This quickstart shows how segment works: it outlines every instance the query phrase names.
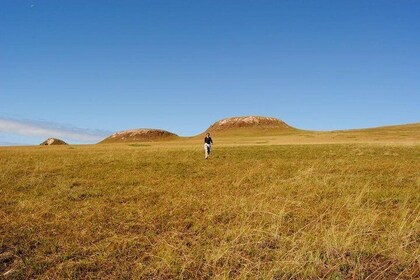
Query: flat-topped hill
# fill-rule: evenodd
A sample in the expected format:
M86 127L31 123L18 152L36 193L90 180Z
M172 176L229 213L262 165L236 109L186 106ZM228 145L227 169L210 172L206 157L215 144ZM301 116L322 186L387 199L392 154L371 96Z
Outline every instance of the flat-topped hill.
M216 122L207 129L206 132L221 134L243 135L252 134L252 135L259 134L267 135L271 134L275 135L280 133L289 132L295 131L296 129L290 126L281 120L273 117L253 116L244 116L240 117L232 117L223 119Z
M62 140L55 138L48 138L48 139L41 143L40 145L44 145L48 146L53 145L68 145L67 143Z
M168 131L159 129L133 129L127 130L117 132L106 138L98 143L121 143L140 142L155 141L166 140L170 140L178 138L178 135Z

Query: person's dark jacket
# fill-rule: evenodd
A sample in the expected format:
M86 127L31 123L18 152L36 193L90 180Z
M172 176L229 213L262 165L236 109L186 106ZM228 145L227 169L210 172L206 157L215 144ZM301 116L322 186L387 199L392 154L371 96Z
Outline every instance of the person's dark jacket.
M208 144L212 144L213 142L211 137L207 137L207 135L204 139L204 143Z

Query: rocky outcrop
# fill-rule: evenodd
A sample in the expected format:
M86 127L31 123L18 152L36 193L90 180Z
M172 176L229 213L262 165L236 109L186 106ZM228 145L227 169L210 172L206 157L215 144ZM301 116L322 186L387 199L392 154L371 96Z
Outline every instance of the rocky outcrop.
M48 146L53 145L68 145L67 143L62 140L55 138L48 138L48 139L41 143L40 145L44 145Z

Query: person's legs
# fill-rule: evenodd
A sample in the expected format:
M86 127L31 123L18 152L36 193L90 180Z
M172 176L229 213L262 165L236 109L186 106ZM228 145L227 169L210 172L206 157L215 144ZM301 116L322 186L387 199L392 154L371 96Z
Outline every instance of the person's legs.
M207 159L209 154L208 146L205 142L204 146L205 154L205 159Z

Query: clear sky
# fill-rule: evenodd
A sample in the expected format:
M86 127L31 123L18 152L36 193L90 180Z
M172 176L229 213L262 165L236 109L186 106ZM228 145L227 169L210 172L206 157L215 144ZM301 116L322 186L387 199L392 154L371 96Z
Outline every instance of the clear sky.
M255 1L172 1L105 1L52 0L48 1L3 0L0 4L0 144L37 144L49 136L58 136L70 142L92 143L111 132L132 128L161 128L183 135L193 135L202 132L212 123L221 118L244 115L260 115L277 117L298 128L320 130L356 128L416 122L420 120L420 1L337 1Z

